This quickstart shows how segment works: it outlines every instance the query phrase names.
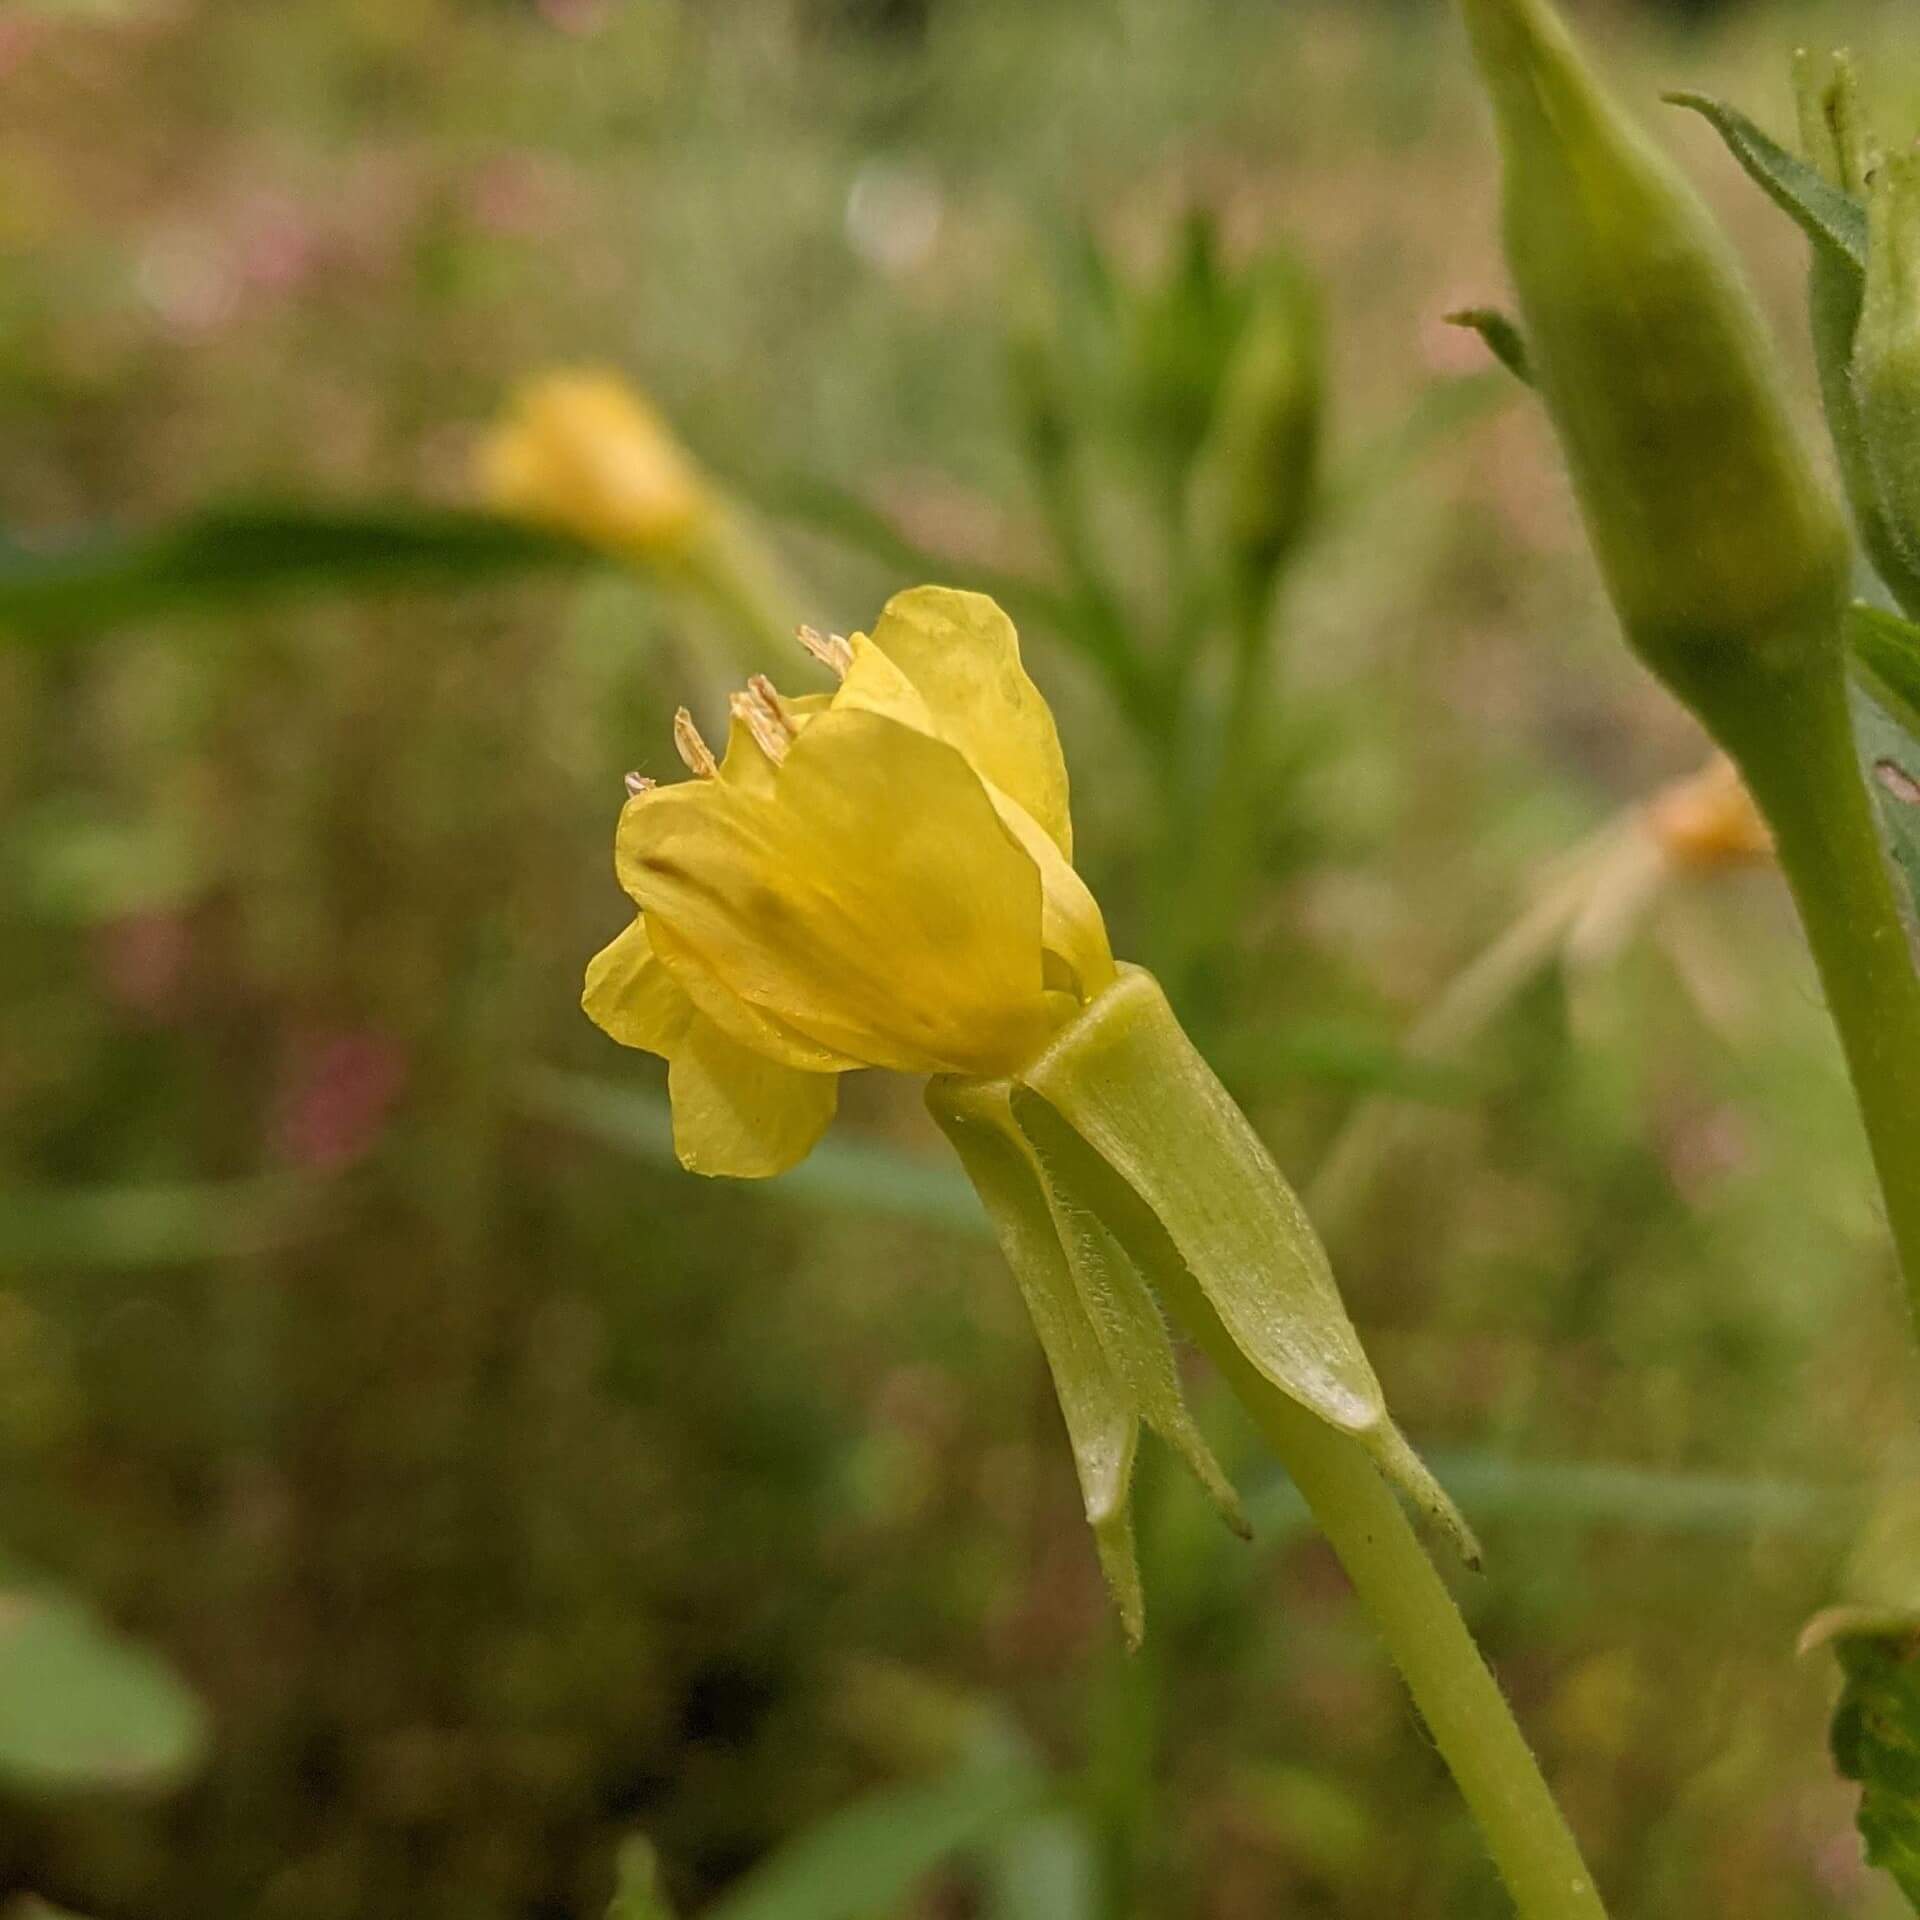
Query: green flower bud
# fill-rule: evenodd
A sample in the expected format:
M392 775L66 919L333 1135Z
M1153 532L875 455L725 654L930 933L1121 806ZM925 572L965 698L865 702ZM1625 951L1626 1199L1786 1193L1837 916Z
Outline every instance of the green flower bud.
M1908 151L1887 157L1874 173L1869 196L1869 253L1865 300L1856 341L1854 379L1862 426L1886 529L1909 568L1920 568L1920 151Z
M1017 430L1030 462L1044 475L1056 474L1070 459L1074 428L1071 407L1054 330L1037 316L1027 316L1010 327L1006 351L1006 373Z
M1648 665L1712 722L1754 670L1788 671L1818 648L1831 652L1849 567L1842 518L1784 407L1770 342L1723 238L1679 172L1595 81L1547 0L1461 0L1477 57L1493 98L1504 161L1506 243L1541 389L1566 450L1587 526L1627 636Z
M1128 291L1121 316L1130 406L1139 447L1162 480L1184 477L1208 434L1216 411L1223 369L1233 349L1241 317L1236 289L1221 267L1214 221L1205 212L1191 214L1176 254L1158 281Z
M1317 497L1325 388L1324 328L1317 293L1304 271L1286 262L1264 274L1227 373L1216 420L1198 480L1200 512L1216 530L1232 560L1256 581L1270 575L1297 539Z

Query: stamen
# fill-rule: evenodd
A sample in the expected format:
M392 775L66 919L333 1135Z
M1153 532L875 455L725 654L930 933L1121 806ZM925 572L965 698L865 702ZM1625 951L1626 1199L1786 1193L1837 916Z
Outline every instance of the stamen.
M704 779L715 778L718 772L718 764L687 709L682 706L676 713L673 725L674 744L684 763L695 776Z
M798 738L799 729L787 712L782 697L763 673L750 676L746 690L770 715L789 742Z
M627 772L624 776L624 783L626 791L630 797L637 797L655 788L658 782L636 770Z
M797 631L797 637L810 655L838 678L844 679L852 664L853 657L850 644L844 636L823 634L813 627L803 625Z
M747 689L731 696L731 711L747 728L755 742L770 761L777 765L783 762L798 731L781 706L778 696L764 676L756 675L749 680Z

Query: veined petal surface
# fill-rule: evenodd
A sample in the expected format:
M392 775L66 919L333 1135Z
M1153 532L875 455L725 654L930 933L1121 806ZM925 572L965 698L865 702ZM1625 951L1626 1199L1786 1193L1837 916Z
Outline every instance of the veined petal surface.
M881 713L837 708L806 722L767 794L739 782L700 781L642 794L623 812L616 860L624 887L703 967L743 1000L822 1045L868 1064L910 1071L1004 1072L1031 1054L1054 1022L1042 981L1040 874L1001 820L981 780L956 748Z

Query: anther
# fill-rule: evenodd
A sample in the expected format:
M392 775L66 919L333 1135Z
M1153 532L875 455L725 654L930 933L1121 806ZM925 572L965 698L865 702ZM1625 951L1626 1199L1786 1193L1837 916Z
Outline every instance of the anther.
M624 776L624 783L626 791L630 797L637 797L655 788L658 782L636 770L627 772Z
M838 678L844 679L852 664L853 657L850 644L843 636L823 634L813 627L803 625L796 631L799 641L809 654Z
M747 690L754 701L764 709L789 742L797 738L799 730L787 712L781 697L765 674L754 674L748 679Z
M756 675L749 680L746 690L733 695L730 702L732 712L747 728L752 738L769 760L778 765L783 761L798 731L782 708L779 697L764 676Z
M688 710L682 706L676 713L673 725L673 735L676 749L689 770L700 779L712 779L718 774L718 765Z

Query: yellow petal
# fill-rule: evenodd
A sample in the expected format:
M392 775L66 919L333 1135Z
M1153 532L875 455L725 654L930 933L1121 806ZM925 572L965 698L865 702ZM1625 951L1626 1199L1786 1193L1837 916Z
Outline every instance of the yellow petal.
M979 772L1033 817L1069 861L1072 855L1068 776L1051 710L1022 665L1016 631L1008 616L988 596L938 587L923 587L897 594L885 607L871 637L874 645L894 663L925 700L940 733L960 749Z
M846 1071L865 1064L862 1060L812 1040L772 1014L741 999L662 921L652 928L654 948L660 960L699 1013L740 1044L788 1068L813 1073Z
M617 1042L671 1058L694 1015L693 1003L656 956L644 918L636 917L628 928L591 960L587 970L581 1005L591 1019Z
M1043 881L1042 943L1049 957L1057 957L1073 978L1072 992L1083 1003L1094 998L1116 979L1116 969L1102 914L1091 892L1052 839L1031 816L990 783L987 790L1003 822L1034 861Z
M677 548L709 507L708 492L686 454L660 417L617 375L571 371L532 381L515 396L510 413L478 451L481 490L498 510L621 551L663 552Z
M1052 1025L1043 989L1040 874L1000 819L979 778L956 749L877 713L836 709L809 721L780 768L773 796L712 780L656 790L628 806L622 817L617 859L623 885L705 968L741 998L819 1044L868 1064L908 1071L1005 1072L1027 1059Z
M914 652L913 624L894 615L905 603L938 600L969 602L989 609L1004 627L1010 643L1013 630L994 603L979 596L923 588L890 601L873 638L856 633L851 639L852 661L834 703L835 709L877 712L916 730L946 739L963 753L981 777L1001 819L1040 869L1043 893L1042 945L1066 967L1081 1001L1092 999L1116 977L1109 941L1098 905L1069 862L1070 826L1066 824L1064 765L1060 765L1059 835L1045 825L984 769L964 737L954 731L897 659L883 649L880 638L890 630L910 634L904 650ZM1030 682L1026 684L1044 719L1054 763L1060 762L1050 716ZM1013 670L1019 672L1017 651L1012 656Z
M696 1015L670 1064L669 1077L676 1154L685 1168L699 1174L747 1179L779 1175L804 1159L830 1122L835 1109L838 1083L834 1075L793 1070L736 1043L710 1022Z

